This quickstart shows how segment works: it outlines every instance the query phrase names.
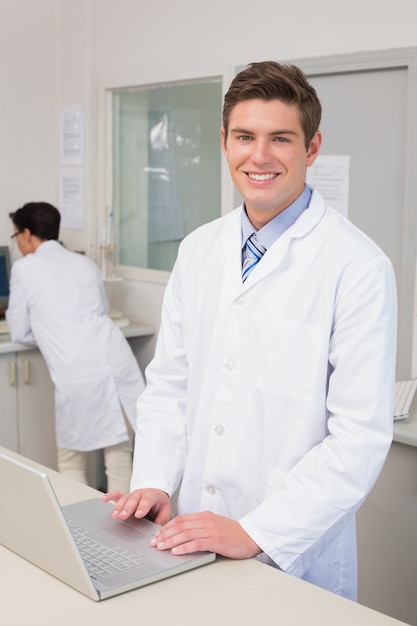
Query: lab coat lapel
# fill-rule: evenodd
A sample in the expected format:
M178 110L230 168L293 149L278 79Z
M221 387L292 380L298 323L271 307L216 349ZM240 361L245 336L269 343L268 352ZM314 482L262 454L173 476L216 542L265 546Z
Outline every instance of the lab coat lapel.
M225 272L228 284L228 288L233 290L232 292L241 290L242 282L241 274L242 272L242 263L241 259L242 253L241 214L241 208L232 212L229 216L229 220L226 227L223 231L223 239L222 246L225 262Z

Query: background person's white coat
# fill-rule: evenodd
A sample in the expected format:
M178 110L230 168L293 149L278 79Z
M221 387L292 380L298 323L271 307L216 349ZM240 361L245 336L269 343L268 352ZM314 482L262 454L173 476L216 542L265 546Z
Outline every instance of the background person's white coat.
M55 240L43 242L34 253L28 254L14 263L12 268L9 307L6 313L12 339L17 342L37 344L45 359L55 388L56 422L57 445L62 448L83 451L105 448L127 440L128 434L121 406L135 431L136 425L136 401L144 387L144 379L131 349L121 331L106 314L107 304L101 274L96 264L85 256L69 251Z

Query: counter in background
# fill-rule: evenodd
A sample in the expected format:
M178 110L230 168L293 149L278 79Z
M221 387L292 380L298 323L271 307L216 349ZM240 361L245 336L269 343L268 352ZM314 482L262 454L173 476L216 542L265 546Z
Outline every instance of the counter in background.
M125 327L121 328L121 329L124 334L126 338L133 338L145 336L153 336L155 333L155 328L151 325L142 322L138 322L130 321L129 325Z
M401 420L394 422L394 435L393 440L396 442L412 446L417 447L417 403L415 403L410 415L409 421Z
M130 321L129 324L121 329L126 338L134 338L138 337L151 336L155 334L155 328L151 325L146 323L135 321ZM30 350L36 350L37 348L36 344L31 345L23 344L12 341L9 334L5 333L0 335L0 353L12 353Z

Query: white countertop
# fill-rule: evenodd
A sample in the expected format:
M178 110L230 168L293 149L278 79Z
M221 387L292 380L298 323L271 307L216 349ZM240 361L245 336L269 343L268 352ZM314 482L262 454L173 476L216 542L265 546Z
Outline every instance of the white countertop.
M135 321L130 321L129 325L121 328L121 330L126 338L131 338L143 336L149 336L155 334L155 328L151 325L146 323ZM0 354L24 351L37 348L37 346L13 342L11 339L9 334L0 334Z
M394 422L394 435L393 439L395 442L417 447L417 402L416 405L412 411L410 418L408 422L401 420Z
M3 570L8 573L2 580L1 623L8 626L50 626L54 625L71 626L90 624L105 626L134 623L163 625L200 626L227 625L252 626L259 623L278 623L288 626L318 625L323 626L348 626L357 625L376 626L396 626L404 623L319 588L252 559L234 560L219 558L214 562L199 568L98 603L94 602L0 545L0 558ZM47 468L43 468L49 475L62 505L99 494L95 491ZM36 511L28 511L28 526L32 515L36 515Z

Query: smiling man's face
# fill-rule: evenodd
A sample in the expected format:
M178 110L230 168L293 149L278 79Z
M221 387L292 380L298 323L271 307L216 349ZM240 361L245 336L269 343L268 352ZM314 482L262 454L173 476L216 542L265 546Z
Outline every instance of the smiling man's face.
M304 187L307 167L312 165L318 154L321 143L321 134L317 131L306 150L304 133L301 126L299 111L294 105L289 105L279 100L266 101L258 99L241 101L231 110L228 127L228 134L226 140L223 128L221 132L222 148L228 163L233 182L245 201L246 210L251 223L258 229L264 225L289 206L302 192Z

